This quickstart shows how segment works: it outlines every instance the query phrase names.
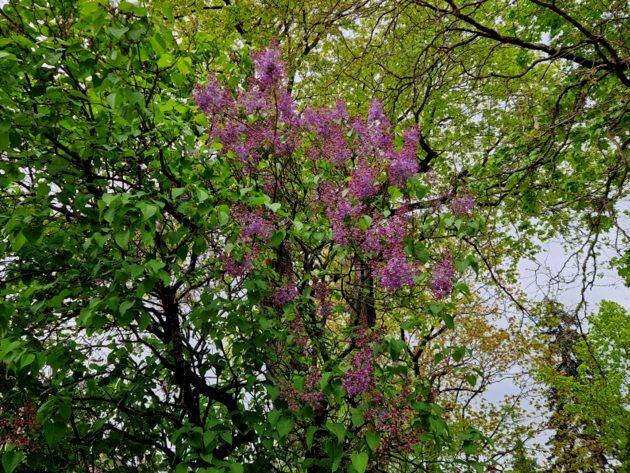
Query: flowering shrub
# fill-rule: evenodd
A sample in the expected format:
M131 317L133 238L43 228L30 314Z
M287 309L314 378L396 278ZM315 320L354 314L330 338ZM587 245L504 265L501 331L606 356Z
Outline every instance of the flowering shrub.
M444 247L427 258L420 221L440 223L441 205L421 198L430 193L434 175L426 182L418 173L419 130L415 125L399 133L394 129L378 100L371 103L367 115L351 114L342 99L333 107L307 107L300 113L286 87L286 73L275 45L252 54L254 71L249 82L231 91L212 75L194 91L195 101L209 118L209 146L239 180L231 192L242 197L231 204L228 244L220 258L233 286L251 287L254 280L270 289L262 292L256 309L281 330L265 360L265 373L274 402L273 416L307 433L307 465L327 464L340 466L346 449L357 450L352 458L369 453L375 464L385 465L396 453L409 455L421 448L422 439L436 443L447 431L437 432L417 410L428 401L423 385L401 368L395 376L391 370L398 364L413 366L411 342L387 338L388 327L378 318L388 299L397 300L413 291L422 300L446 300L452 293L457 274L452 253ZM473 207L470 193L451 200L452 214L461 219L469 216ZM342 420L347 408L354 412L351 425ZM351 462L355 471L366 471L362 462ZM322 436L324 431L335 434L337 441Z

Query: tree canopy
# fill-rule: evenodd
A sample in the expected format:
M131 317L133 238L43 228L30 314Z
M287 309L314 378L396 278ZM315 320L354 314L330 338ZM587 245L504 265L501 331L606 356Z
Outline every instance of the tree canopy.
M455 1L203 1L9 0L0 9L0 228L0 470L4 472L293 472L626 471L629 465L628 400L628 312L621 304L604 300L594 312L588 296L603 273L618 272L617 293L622 300L630 269L627 215L630 76L629 12L626 2ZM536 256L551 241L560 241L566 256L558 255L542 300L523 288L522 261ZM578 284L572 301L553 290Z

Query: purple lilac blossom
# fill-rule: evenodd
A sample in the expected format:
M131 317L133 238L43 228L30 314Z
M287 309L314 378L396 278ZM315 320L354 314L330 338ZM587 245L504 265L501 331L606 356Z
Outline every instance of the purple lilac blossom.
M254 64L256 84L263 90L270 90L283 83L286 77L286 73L284 64L281 59L281 53L276 40L267 48L262 49L252 54L253 65Z
M452 255L448 254L443 257L441 261L434 266L432 272L429 283L436 299L443 299L451 294L453 287L453 281L456 273Z
M343 245L348 245L358 231L358 227L351 222L349 226L345 221L347 218L351 219L355 219L362 214L364 207L363 205L353 205L346 197L338 202L336 208L327 210L327 216L331 223L333 234L333 240L337 243Z
M373 380L373 370L374 372L372 349L370 345L365 345L351 358L351 367L344 375L343 386L347 393L352 396L363 393L368 390Z
M333 305L330 299L329 288L326 282L322 280L316 280L313 284L312 288L312 292L314 297L318 302L319 306L319 314L325 321L332 312Z
M380 284L384 288L389 291L394 291L403 287L413 285L415 277L417 273L417 269L414 264L408 261L401 249L396 249L386 254L386 263L378 266L374 273L374 277Z
M466 216L471 215L474 209L474 198L469 192L465 192L452 199L450 206L451 210L455 215L460 216Z
M360 200L374 196L378 191L374 184L376 171L374 167L369 166L365 161L361 161L352 172L349 187L349 194L358 200Z
M363 131L363 139L372 146L373 152L377 157L389 159L393 157L395 151L394 149L390 123L385 114L381 103L375 100L371 102L370 108L368 114L367 129Z
M282 287L278 288L271 298L273 305L277 307L281 307L287 304L294 299L297 295L297 289L294 283L288 283L287 285Z
M226 274L232 277L241 277L245 275L250 272L253 267L253 255L249 254L245 254L240 262L238 262L230 255L223 253L220 259L223 264L224 270Z
M234 113L235 109L235 103L234 98L228 89L221 85L214 75L209 75L205 87L200 86L196 86L193 92L193 98L197 104L200 110L209 115L230 115Z
M322 158L336 165L341 165L351 157L351 153L343 126L334 121L345 113L343 108L339 110L340 104L334 111L324 107L316 108L309 108L304 112L303 119L303 124L307 130L314 132L315 136L313 146L307 150L307 156L314 160Z
M361 248L364 252L377 254L389 249L398 248L402 247L404 238L407 234L407 219L401 215L395 215L387 219L382 219L379 221L373 221L371 226L368 229L361 243Z
M241 237L245 239L249 238L256 235L265 240L269 238L274 227L267 221L263 217L253 215L249 223L241 229Z
M304 388L299 397L304 403L308 404L315 410L321 409L324 399L324 394L319 389L321 378L321 374L319 368L316 366L312 366L306 378Z
M390 162L389 171L389 179L391 184L399 186L404 186L409 178L418 173L419 167L416 158L416 154L419 141L419 131L416 126L407 131L404 144L402 150L396 154L394 159Z

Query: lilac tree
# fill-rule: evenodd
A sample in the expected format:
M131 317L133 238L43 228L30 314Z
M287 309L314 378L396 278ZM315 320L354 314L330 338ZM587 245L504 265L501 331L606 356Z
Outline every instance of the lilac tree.
M286 70L274 45L252 54L253 76L229 90L214 74L195 90L194 99L209 119L209 160L224 163L234 180L226 191L231 200L222 231L225 244L219 258L227 275L223 289L232 297L249 300L252 313L273 328L256 378L265 384L271 404L268 418L286 447L285 467L300 464L307 471L375 471L399 463L415 469L433 463L439 450L456 444L441 416L441 408L432 402L430 381L419 376L418 353L422 350L424 319L442 318L444 326L452 328L454 301L467 291L455 268L463 270L475 260L457 253L458 239L475 232L476 225L469 225L474 208L472 194L435 191L429 179L419 173L419 129L395 130L378 101L371 102L367 116L349 113L347 104L340 98L334 107L306 107L300 112L287 89ZM469 442L467 454L475 453L473 442Z

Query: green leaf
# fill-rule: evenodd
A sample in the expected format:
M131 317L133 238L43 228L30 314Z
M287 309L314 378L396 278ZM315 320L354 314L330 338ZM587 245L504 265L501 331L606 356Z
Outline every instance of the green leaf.
M433 315L437 316L444 308L444 304L440 303L430 303L429 305L429 309Z
M197 196L199 203L203 203L205 201L209 198L209 195L207 191L203 189L198 189L197 192Z
M116 108L117 100L117 95L114 91L114 93L110 93L106 98L107 103L109 104L112 109L115 108Z
M159 208L155 205L144 202L141 202L137 204L141 211L143 216L143 220L147 220L154 216L157 212Z
M372 451L376 451L377 446L379 441L380 435L379 433L373 430L370 430L366 435L365 439L369 447Z
M309 426L308 430L307 428L306 442L308 449L312 448L313 444L314 435L318 430L318 428L314 426Z
M7 121L0 121L0 150L5 150L9 148L10 142L10 138L9 134L10 128L10 123Z
M232 433L229 431L222 431L220 435L221 437L227 444L231 445L233 440L232 437Z
M26 244L28 240L22 232L19 232L13 239L12 243L12 247L13 251L17 252Z
M343 424L339 423L334 423L330 421L326 423L326 427L331 433L335 434L339 442L339 443L343 443L345 437L346 431L346 430Z
M387 190L388 194L390 195L391 199L395 200L403 196L403 194L398 187L394 186L389 186Z
M230 466L231 473L243 473L244 471L244 470L243 466L239 463L231 463Z
M116 244L123 249L127 249L130 238L130 230L123 230L125 231L117 232L114 237Z
M286 236L286 232L282 229L274 231L274 232L271 237L270 242L271 246L276 247L280 245L284 240Z
M223 209L219 209L219 224L222 225L227 225L230 220L230 212Z
M175 59L172 55L168 53L163 53L160 57L156 65L160 68L165 68L169 67L173 65Z
M361 230L366 231L368 230L372 222L372 218L371 217L367 215L363 215L358 221L358 225Z
M321 375L320 386L321 390L324 390L328 385L333 374L334 373L327 371L329 372L325 372Z
M152 260L147 261L146 266L151 270L152 274L158 274L160 270L164 268L166 265L166 263L162 261L153 259Z
M66 423L57 422L50 420L43 424L44 435L48 444L51 446L53 446L59 442L64 436L67 429Z
M364 473L367 467L368 461L368 454L365 452L359 452L361 453L354 452L351 456L351 461L353 466L358 473Z
M179 463L176 467L175 469L175 473L188 473L189 470L187 465L183 463Z
M109 29L110 32L115 38L120 39L128 30L129 32L129 28L125 26L121 27L114 26L110 26Z
M174 21L173 12L173 7L172 3L168 2L164 4L163 5L163 10L164 14L168 21L172 22Z
M344 450L342 445L333 442L328 449L329 454L331 459L331 472L336 472L340 465L344 455Z
M120 314L124 316L127 311L134 305L135 301L131 300L126 300L120 305L119 310Z
M275 213L281 208L281 204L279 203L273 203L271 204L267 204L267 207Z
M363 414L360 409L355 408L351 408L350 410L352 423L354 427L358 427L362 425L364 422L364 418Z
M171 194L173 199L176 199L182 195L183 195L186 190L186 188L185 187L181 187L179 188L174 188L171 190Z
M445 324L447 328L453 330L455 327L455 325L453 317L449 314L444 314L440 315Z
M95 241L100 248L103 248L106 242L109 238L109 235L102 235L100 232L96 232L92 235L91 239Z
M3 467L4 473L11 473L16 470L16 469L24 458L25 457L24 453L14 450L8 450L3 453L1 462Z
M286 437L293 428L295 422L291 418L285 417L281 417L276 426L280 438Z

